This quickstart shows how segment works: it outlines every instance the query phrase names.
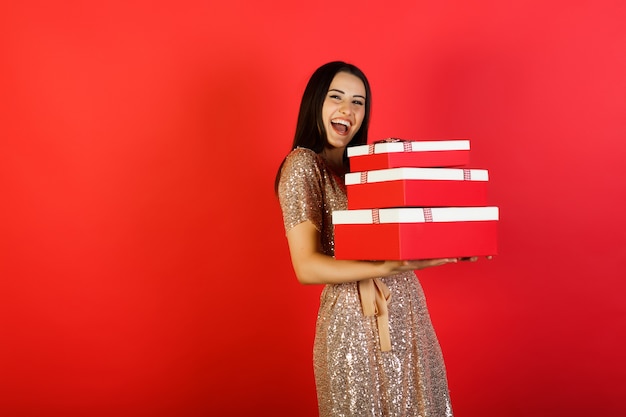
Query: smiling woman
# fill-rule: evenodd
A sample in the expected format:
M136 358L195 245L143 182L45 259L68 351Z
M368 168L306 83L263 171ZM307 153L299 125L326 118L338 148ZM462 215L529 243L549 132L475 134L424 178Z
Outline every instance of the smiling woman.
M448 416L452 414L442 353L430 320L423 292L413 270L455 262L455 259L368 262L335 259L332 211L346 209L347 203L343 174L348 170L346 147L367 143L371 94L367 78L357 67L341 62L331 62L319 68L312 76L303 95L293 148L281 166L276 181L293 268L299 281L304 284L324 284L318 316L314 346L314 368L320 416Z
M335 147L340 148L347 146L354 135L360 129L364 114L364 106L366 99L365 87L361 79L354 75L344 72L339 72L333 79L323 105L322 111L324 124L330 127L328 137L329 143ZM332 140L338 138L338 143L334 144Z
M358 76L345 72L338 72L332 81L322 107L322 119L327 135L327 143L322 152L325 159L333 168L337 174L344 174L344 150L361 127L365 113L366 92L364 83Z

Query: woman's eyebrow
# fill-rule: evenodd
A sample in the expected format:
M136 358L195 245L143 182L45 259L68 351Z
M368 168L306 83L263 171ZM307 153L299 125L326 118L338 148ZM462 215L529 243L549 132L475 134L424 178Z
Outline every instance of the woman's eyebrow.
M338 92L342 94L345 94L345 92L341 90L335 88L331 88L330 90L329 88L329 92L333 91ZM358 94L353 96L354 98L358 97L364 99L367 97Z

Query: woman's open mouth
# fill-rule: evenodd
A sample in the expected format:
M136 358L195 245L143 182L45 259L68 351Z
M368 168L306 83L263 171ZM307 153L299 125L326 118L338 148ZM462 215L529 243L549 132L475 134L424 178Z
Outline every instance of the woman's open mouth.
M343 135L347 134L348 131L352 124L348 121L343 119L334 119L330 121L333 128L338 134Z

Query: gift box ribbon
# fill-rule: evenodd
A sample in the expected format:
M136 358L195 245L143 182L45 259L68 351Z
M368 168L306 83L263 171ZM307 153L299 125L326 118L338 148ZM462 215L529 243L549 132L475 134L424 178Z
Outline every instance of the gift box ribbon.
M391 351L391 345L389 327L388 304L391 297L390 289L378 278L371 279L363 280L358 282L358 287L362 309L365 316L375 316L377 320L378 330L381 348L381 351Z
M402 142L403 144L403 152L413 152L412 142L401 139L395 138L388 138L386 139L377 141L368 145L368 155L372 155L375 154L375 145L381 143L389 143Z

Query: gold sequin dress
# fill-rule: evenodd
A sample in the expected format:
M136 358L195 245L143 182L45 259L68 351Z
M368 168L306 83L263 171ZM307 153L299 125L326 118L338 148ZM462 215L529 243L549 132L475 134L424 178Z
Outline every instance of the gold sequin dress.
M326 285L322 291L317 321L313 357L320 417L445 417L452 416L444 362L439 344L431 322L421 285L412 271L381 279L391 291L391 298L388 305L391 351L381 351L376 318L363 316L357 283ZM341 178L333 173L321 156L309 149L299 148L289 154L282 169L279 196L286 231L309 219L321 233L323 252L332 256L334 252L331 211L347 207L345 187Z

